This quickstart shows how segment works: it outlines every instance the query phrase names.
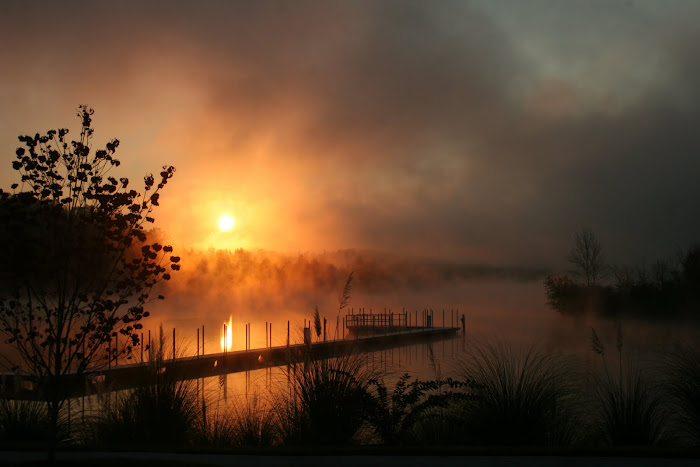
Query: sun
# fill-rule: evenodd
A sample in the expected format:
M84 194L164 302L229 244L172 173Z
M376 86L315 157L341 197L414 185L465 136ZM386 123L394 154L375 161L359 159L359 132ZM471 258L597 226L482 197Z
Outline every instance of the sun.
M229 231L234 228L235 223L234 218L229 215L225 214L220 216L218 222L218 226L220 231L223 232Z

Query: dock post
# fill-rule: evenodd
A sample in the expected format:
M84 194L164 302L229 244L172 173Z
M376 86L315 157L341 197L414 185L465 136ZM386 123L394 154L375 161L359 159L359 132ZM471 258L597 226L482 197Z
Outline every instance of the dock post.
M176 341L175 326L173 329L173 360L175 360L176 354Z
M196 356L199 357L200 345L200 341L199 328L197 328L197 345Z
M272 324L270 321L269 328L269 346L271 349L272 345Z
M141 363L143 363L144 359L143 361L144 353L143 355L144 349L144 336L142 331L141 336L140 344L141 350Z
M149 328L148 334L148 338L149 342L148 347L149 347L148 351L149 363L151 360L151 343L152 345L151 336L151 332Z
M290 343L290 322L288 319L287 332L287 346L289 349Z
M227 325L225 324L223 324L223 352L226 353L227 353Z

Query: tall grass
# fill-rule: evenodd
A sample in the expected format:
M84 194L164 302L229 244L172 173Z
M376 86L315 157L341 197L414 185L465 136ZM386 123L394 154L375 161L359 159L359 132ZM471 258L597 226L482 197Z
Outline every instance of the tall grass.
M667 397L671 412L671 418L677 429L678 436L681 443L696 446L700 446L700 349L685 344L677 347L661 358L661 368L664 379L662 390Z
M10 444L44 442L48 439L50 432L50 421L47 410L47 405L45 402L33 401L25 401L2 399L0 401L0 442ZM67 438L68 435L65 423L59 423L59 440Z
M199 444L208 446L221 447L245 447L260 448L273 446L279 443L279 418L268 402L256 392L251 395L238 398L228 410L217 413L201 426L201 430L198 437Z
M474 340L457 369L460 380L445 378L429 347L435 379L425 382L404 374L389 392L365 353L349 353L327 359L309 360L292 365L275 393L240 396L222 411L208 414L191 381L184 381L168 367L165 357L167 344L161 333L146 378L136 388L103 398L100 414L85 426L77 424L76 438L94 445L136 446L141 445L180 446L185 444L220 447L265 447L281 445L333 446L366 443L390 445L437 444L460 444L490 446L561 446L574 445L637 446L676 442L697 447L700 443L700 351L687 345L666 354L661 361L659 378L628 363L624 353L621 328L612 357L594 329L590 341L592 350L600 357L598 366L588 379L574 368L573 361L540 346L518 347L502 340ZM46 440L49 426L45 403L0 400L0 442L11 443Z
M93 443L102 444L178 444L189 443L193 438L200 412L196 392L192 381L182 380L182 375L177 374L165 365L166 342L161 327L160 336L156 343L156 349L152 349L152 357L146 378L134 389L114 394L103 402L102 413L95 421L92 428Z
M611 371L608 365L606 347L593 328L591 339L592 350L601 356L603 371L594 375L594 392L593 407L594 423L591 432L594 441L609 446L646 446L667 442L669 438L665 425L667 413L664 409L660 393L641 370L623 362L623 340L621 328L618 328L617 341L617 371Z
M567 360L536 346L518 350L503 340L477 341L471 348L466 359L461 366L461 373L472 388L474 399L463 406L463 422L467 437L465 443L475 445L568 445L574 443L580 435L580 417L575 386L576 376Z
M252 447L268 447L278 443L279 431L279 419L270 405L266 400L257 393L253 393L252 395L238 401L233 407L230 415L234 422L234 431L235 435L233 441L233 446Z
M287 375L290 385L290 393L279 396L283 407L280 419L281 440L285 444L338 445L346 445L357 441L356 437L370 418L369 411L373 404L371 386L377 375L364 355L349 353L332 358L305 362L290 367Z

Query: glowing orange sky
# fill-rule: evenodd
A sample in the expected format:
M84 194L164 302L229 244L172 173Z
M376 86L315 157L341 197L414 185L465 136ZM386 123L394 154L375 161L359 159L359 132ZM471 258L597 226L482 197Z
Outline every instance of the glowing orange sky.
M416 256L537 265L562 261L575 230L589 225L620 258L661 255L700 238L700 219L686 214L700 209L697 122L700 118L696 51L698 3L602 2L582 8L578 2L553 2L545 8L508 1L441 2L439 7L419 2L168 2L49 5L3 3L0 18L0 39L6 46L0 54L0 149L6 157L0 180L4 188L15 180L9 165L20 134L78 125L72 110L84 102L95 108L96 146L119 137L120 174L135 180L167 163L178 168L162 199L156 223L174 243L194 247L267 249L290 252L364 248ZM236 217L236 229L220 233L216 219L225 211Z

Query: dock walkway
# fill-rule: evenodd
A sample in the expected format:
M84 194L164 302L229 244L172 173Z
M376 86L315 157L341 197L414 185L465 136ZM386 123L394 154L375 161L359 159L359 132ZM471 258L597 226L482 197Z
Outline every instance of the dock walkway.
M272 367L303 363L310 360L326 359L354 352L372 352L391 348L452 338L458 335L460 328L454 327L404 327L398 330L391 327L380 329L374 328L372 335L359 336L351 339L334 340L277 346L177 358L163 361L164 372L176 372L178 378L183 380L203 378L232 373L257 370ZM91 372L72 378L69 374L67 383L70 395L81 395L98 385L109 390L116 390L132 387L149 376L150 362L120 365ZM8 380L8 377L19 378L13 375L4 375L2 386L4 390L0 396L19 399L36 399L38 395L23 384Z

